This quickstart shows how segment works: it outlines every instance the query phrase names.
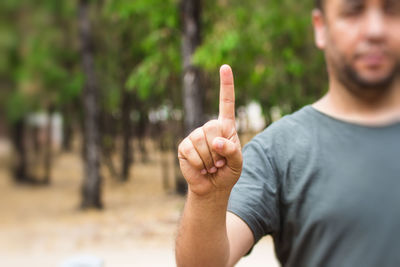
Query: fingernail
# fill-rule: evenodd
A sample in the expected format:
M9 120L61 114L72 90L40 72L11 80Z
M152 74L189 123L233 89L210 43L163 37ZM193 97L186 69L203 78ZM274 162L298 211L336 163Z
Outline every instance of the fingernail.
M229 72L231 68L228 64L225 64L223 65L219 68L223 71L222 72L226 73L230 73Z
M217 172L217 168L216 167L213 167L208 171L212 174Z
M207 171L208 170L205 169L201 170L201 174L204 175L208 174L207 173Z
M216 162L216 167L220 168L224 166L225 164L225 160L220 160Z

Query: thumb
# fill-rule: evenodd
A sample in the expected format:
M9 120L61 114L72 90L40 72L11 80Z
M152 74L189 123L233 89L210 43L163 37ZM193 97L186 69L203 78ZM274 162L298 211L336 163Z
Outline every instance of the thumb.
M237 170L242 168L242 155L241 150L238 145L227 139L220 137L218 137L213 140L212 147L212 149L218 154L226 158L227 162L227 165L231 167L232 168Z

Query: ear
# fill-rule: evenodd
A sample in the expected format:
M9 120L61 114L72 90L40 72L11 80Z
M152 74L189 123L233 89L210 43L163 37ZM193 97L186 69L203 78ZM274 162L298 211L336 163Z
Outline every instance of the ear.
M312 13L312 19L314 31L315 44L319 49L324 50L326 45L326 37L327 39L326 32L326 26L325 17L321 10L317 9L314 9Z

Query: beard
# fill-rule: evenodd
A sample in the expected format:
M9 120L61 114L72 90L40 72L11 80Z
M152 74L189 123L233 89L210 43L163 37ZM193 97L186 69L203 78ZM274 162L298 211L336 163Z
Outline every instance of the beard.
M397 59L394 66L386 75L381 78L372 81L362 75L351 63L351 61L347 60L346 57L336 50L335 52L335 56L331 56L329 61L331 69L334 73L340 83L348 90L352 93L360 96L379 95L384 93L392 88L397 80L400 76L400 59ZM355 55L352 59L356 59Z

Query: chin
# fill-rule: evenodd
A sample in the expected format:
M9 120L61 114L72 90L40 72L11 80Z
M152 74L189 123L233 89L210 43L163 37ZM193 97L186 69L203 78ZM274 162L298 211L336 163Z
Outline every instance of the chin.
M359 80L363 82L364 84L368 84L372 85L376 84L376 85L385 83L389 80L391 80L391 76L389 75L360 75L359 78Z
M358 87L368 89L382 89L390 87L394 81L396 76L397 76L397 72L393 69L389 70L384 69L376 70L370 70L358 71L354 68L348 68L347 73L348 79L357 85Z

